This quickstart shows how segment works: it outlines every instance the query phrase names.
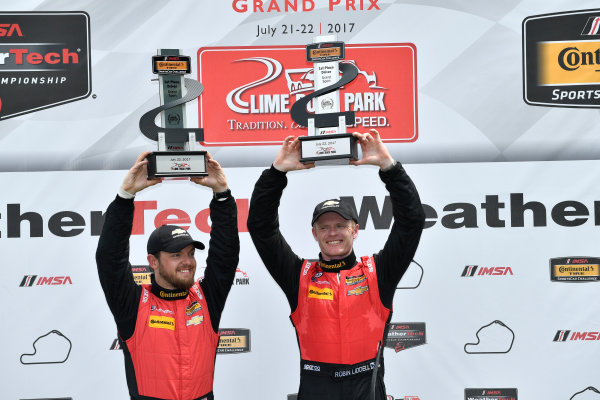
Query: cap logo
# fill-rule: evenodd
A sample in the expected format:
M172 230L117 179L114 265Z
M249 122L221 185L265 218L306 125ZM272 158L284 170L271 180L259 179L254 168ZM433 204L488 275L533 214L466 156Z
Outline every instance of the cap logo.
M339 201L335 200L330 200L323 203L322 208L329 207L335 207L339 206Z
M189 235L188 232L183 229L179 228L175 228L171 233L172 237L175 238L181 236L187 236Z

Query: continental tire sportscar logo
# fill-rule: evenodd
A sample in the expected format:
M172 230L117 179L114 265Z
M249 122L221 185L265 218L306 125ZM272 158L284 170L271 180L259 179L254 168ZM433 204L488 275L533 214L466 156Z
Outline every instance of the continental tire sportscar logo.
M219 340L216 352L219 353L231 353L250 352L250 329L234 328L223 328L219 330Z
M91 90L89 16L85 12L22 12L18 13L0 13L0 120L6 119L88 97Z
M550 259L550 275L552 281L561 282L583 282L600 281L600 258L592 257L565 257L563 258L554 258Z
M153 272L149 265L132 265L131 270L135 283L139 285L146 284L151 284L151 276Z
M523 21L524 99L526 103L533 105L578 107L600 107L600 9L582 11L575 11L533 16L527 18Z

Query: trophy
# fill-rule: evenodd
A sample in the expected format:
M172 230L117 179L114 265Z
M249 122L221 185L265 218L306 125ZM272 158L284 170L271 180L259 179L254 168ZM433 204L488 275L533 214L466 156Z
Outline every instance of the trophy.
M183 77L191 72L191 57L178 54L180 50L166 49L159 49L158 55L152 57L153 73L158 75L161 106L147 112L140 119L139 126L142 133L150 139L158 142L158 150L148 155L148 178L153 179L165 177L196 177L207 176L206 167L206 151L197 149L197 142L204 140L204 132L202 128L185 128L185 109L184 104L199 97L203 90L202 84L195 80ZM161 113L162 127L157 126L153 120ZM182 97L182 88L185 82L186 94Z
M344 57L345 50L344 42L336 41L336 35L317 36L313 43L306 46L307 61L314 63L313 76L315 91L295 102L290 111L291 117L297 124L308 128L308 136L299 137L301 145L301 156L300 161L304 163L318 161L344 159L357 160L357 142L351 133L346 133L346 126L355 124L355 111L340 112L340 97L338 89L355 79L359 72L355 65L348 63L339 63ZM308 112L307 107L309 102L315 98L315 114Z

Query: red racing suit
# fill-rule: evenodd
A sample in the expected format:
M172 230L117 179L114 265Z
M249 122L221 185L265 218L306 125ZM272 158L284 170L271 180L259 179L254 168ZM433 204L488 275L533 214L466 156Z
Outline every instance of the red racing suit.
M210 204L210 215L212 224L203 281L197 281L188 291L168 290L158 285L151 275L152 284L139 286L134 281L129 262L129 244L134 212L134 200L117 196L107 210L96 253L96 259L101 286L117 327L119 341L123 350L128 389L132 399L213 400L213 376L219 324L226 299L234 279L239 257L239 241L237 225L237 210L234 198L230 196L222 201L213 199Z
M342 270L338 274L324 273L318 263L305 261L300 278L297 309L291 314L291 320L296 328L302 360L322 363L352 365L376 358L379 344L382 340L386 322L390 316L391 311L382 304L379 295L377 277L372 257L363 257L352 269Z
M162 291L155 295L151 290L151 285L144 285L137 315L136 328L133 335L126 342L138 383L138 393L143 396L170 399L195 399L212 392L214 364L219 335L213 331L207 310L208 306L197 281L185 297L178 296L174 299L165 297L166 292Z

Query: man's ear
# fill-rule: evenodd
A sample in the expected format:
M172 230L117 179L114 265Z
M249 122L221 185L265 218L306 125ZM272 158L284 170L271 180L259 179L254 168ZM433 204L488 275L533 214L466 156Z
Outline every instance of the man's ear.
M353 239L356 239L357 235L358 237L359 229L359 225L356 223L353 229Z
M314 225L312 228L313 239L314 238L316 242L317 240L316 229Z
M158 258L156 257L152 254L148 254L147 256L147 260L151 269L154 271L158 268Z

